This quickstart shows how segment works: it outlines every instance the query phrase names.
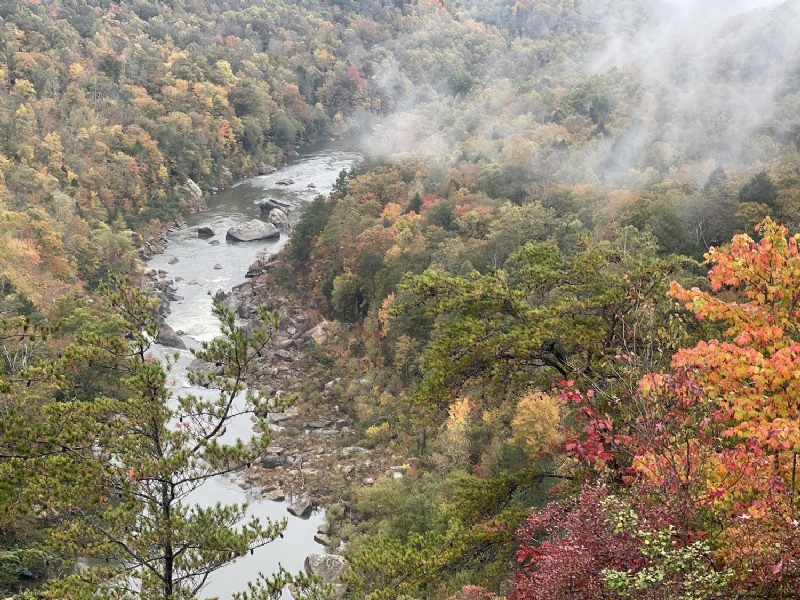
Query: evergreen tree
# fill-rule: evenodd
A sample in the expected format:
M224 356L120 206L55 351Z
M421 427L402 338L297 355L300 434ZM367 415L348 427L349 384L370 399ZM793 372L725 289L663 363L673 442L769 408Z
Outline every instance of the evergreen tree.
M150 600L195 599L214 571L280 536L286 522L261 522L256 518L245 520L245 505L198 507L190 495L211 478L236 471L258 457L269 436L227 444L218 440L233 417L265 406L262 397L245 390L245 376L276 330L276 317L262 310L263 325L248 331L236 325L234 314L218 303L213 310L220 322L222 336L202 346L195 356L222 368L219 374L191 374L192 380L219 392L212 400L191 395L174 397L167 383L172 360L161 362L149 353L157 331L151 299L139 290L118 281L104 289L110 316L102 323L77 336L56 361L29 369L6 397L5 408L11 417L3 439L6 474L17 479L21 501L49 525L44 549L64 575L51 581L44 592L46 598L142 598ZM289 578L284 571L272 579L265 579L241 598L276 598ZM22 409L36 395L62 399L41 403L41 418L32 426ZM109 374L94 388L99 391L89 399L80 389L86 370Z

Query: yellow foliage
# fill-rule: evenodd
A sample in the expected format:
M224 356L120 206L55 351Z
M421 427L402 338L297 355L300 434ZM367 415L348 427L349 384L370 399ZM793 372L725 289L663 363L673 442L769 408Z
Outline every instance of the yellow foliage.
M560 428L561 416L561 407L559 402L548 394L538 391L534 391L525 395L518 403L512 423L512 436L511 441L522 444L533 458L552 451L562 442L563 438Z
M389 430L389 422L383 422L383 423L369 427L365 432L365 435L368 440L373 443L377 443L383 440L388 436Z
M476 404L469 397L463 397L455 400L450 406L448 412L448 417L445 423L444 439L447 445L447 453L456 458L467 449L468 443L467 432L468 428L472 422L477 408Z
M378 313L378 317L381 324L382 334L385 336L391 321L391 316L390 311L392 306L396 300L396 296L394 291L386 296L382 303Z
M13 88L13 92L21 95L27 97L34 97L36 94L35 88L31 82L25 79L20 78L15 81Z
M83 66L80 63L76 62L70 65L69 70L69 75L71 80L76 80L83 74L85 70Z
M473 401L467 397L456 399L450 406L448 412L448 418L446 422L446 427L449 434L456 435L462 433L470 423L473 414L476 407Z
M381 218L386 220L390 225L395 223L398 218L402 215L403 210L403 206L393 202L389 202L384 208L381 215Z

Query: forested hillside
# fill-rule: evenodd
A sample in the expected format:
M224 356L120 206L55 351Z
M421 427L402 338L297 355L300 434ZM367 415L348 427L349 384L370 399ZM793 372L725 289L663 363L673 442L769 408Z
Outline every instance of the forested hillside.
M793 1L745 0L698 6L688 0L323 1L319 0L124 2L25 0L0 5L0 244L3 365L0 405L12 424L1 437L0 590L15 591L64 574L69 569L42 562L75 510L103 512L103 505L48 504L42 481L20 476L20 466L48 473L33 448L49 440L59 403L127 398L117 374L65 351L72 342L97 344L126 332L102 321L108 274L136 274L138 245L242 176L270 171L303 144L334 136L359 136L367 159L339 177L335 192L308 205L280 259L261 278L328 321L328 341L314 348L310 381L338 381L328 401L356 424L352 442L403 466L401 476L341 490L341 501L328 508L333 538L344 542L351 598L795 598L800 591L796 466L800 443L797 407L797 231L800 215L800 7Z

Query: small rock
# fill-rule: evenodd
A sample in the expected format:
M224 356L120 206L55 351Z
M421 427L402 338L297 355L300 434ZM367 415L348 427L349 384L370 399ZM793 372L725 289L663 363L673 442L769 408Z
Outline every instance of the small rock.
M290 362L294 361L294 356L289 352L285 350L279 350L274 351L274 356L286 362Z
M318 532L313 536L314 541L325 546L330 546L331 542L330 537L326 535Z
M322 429L330 425L333 422L324 418L320 418L307 422L306 425L307 427L315 429Z
M173 256L169 258L168 263L169 264L171 265L176 264L180 261L179 260L177 257Z
M301 496L297 501L289 505L287 509L289 513L301 518L305 518L310 515L312 508L312 503L307 497Z
M209 243L209 245L216 246L220 244L220 241L218 240L211 240Z
M330 527L329 523L326 522L319 525L317 529L317 532L325 535L329 535L330 533Z
M355 455L367 453L369 451L365 448L356 446L352 446L350 447L345 447L340 450L340 454L345 457L349 457Z
M276 180L276 185L287 186L294 184L294 180L290 179L282 179L277 181Z
M373 486L375 482L374 478L368 477L367 477L362 480L363 485L368 486Z
M223 267L218 263L216 264L215 264L213 268L216 270L222 270Z
M267 491L262 494L262 498L268 500L279 502L285 501L285 492L281 489L274 489L276 490Z
M216 234L215 233L211 227L199 227L197 231L198 235L198 237L212 237Z

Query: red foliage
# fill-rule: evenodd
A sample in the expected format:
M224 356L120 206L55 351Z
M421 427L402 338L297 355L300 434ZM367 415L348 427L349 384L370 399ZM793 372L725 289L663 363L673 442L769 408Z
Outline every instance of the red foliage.
M586 485L577 499L567 502L553 502L542 510L531 515L517 533L520 545L516 558L520 566L516 573L509 600L592 600L612 597L603 587L602 570L607 568L620 570L635 569L643 564L638 542L623 534L616 534L605 522L605 515L600 502L606 495L606 488Z
M347 74L351 79L361 90L365 90L368 86L368 82L363 76L357 67L353 66L350 66L345 69Z

